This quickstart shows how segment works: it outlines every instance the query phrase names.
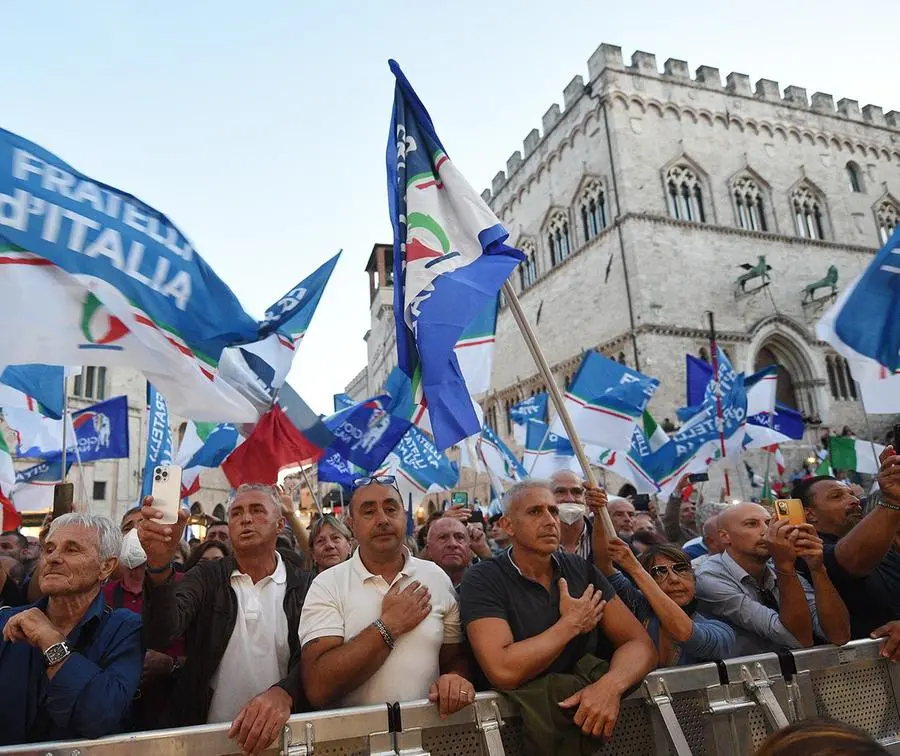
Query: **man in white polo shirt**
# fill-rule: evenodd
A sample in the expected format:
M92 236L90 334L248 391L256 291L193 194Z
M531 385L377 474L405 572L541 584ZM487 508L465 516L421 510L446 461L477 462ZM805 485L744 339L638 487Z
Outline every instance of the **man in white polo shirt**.
M448 575L433 563L412 557L405 545L406 513L393 476L357 479L351 501L349 522L359 546L351 559L318 574L310 588L302 610L299 631L302 647L301 664L303 684L309 701L314 707L360 705L427 698L438 703L443 717L474 701L474 688L467 678L469 674L456 595Z

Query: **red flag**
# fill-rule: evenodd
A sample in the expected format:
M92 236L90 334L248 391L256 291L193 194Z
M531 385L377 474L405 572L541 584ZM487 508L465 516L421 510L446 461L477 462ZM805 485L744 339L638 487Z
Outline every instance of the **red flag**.
M0 492L0 505L2 505L2 510L0 518L0 532L4 532L14 530L18 530L22 524L22 519L20 514L9 499Z
M275 484L280 470L287 467L309 463L322 457L323 449L298 430L286 416L277 403L262 417L250 436L223 462L222 469L233 487L246 483Z

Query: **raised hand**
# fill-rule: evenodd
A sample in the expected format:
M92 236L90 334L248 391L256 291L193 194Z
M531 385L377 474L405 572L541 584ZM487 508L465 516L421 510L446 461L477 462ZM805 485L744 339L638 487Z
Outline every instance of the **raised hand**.
M608 499L606 491L598 487L587 485L585 487L585 501L588 507L595 515L599 515L599 511L602 507L606 507L608 503Z
M887 446L880 458L881 462L880 470L878 476L878 483L885 501L895 505L900 505L900 457L896 453L893 446Z
M171 563L176 552L187 521L187 515L183 510L179 510L177 523L167 525L162 524L157 521L163 517L163 512L152 507L153 501L152 495L144 498L140 519L137 524L138 537L147 557L147 564L153 568L160 568Z
M786 520L771 519L766 536L766 541L769 547L770 554L775 564L776 569L787 572L793 572L797 555L793 544L797 536L791 537L798 526L792 524Z
M412 630L429 615L431 610L430 593L426 587L417 581L413 581L401 591L398 584L393 585L383 599L380 619L394 639Z
M575 636L592 631L600 621L606 602L602 600L602 592L596 591L593 585L588 586L580 598L576 598L571 595L568 588L567 581L560 577L559 582L560 600L559 598L560 621L565 622L572 631Z

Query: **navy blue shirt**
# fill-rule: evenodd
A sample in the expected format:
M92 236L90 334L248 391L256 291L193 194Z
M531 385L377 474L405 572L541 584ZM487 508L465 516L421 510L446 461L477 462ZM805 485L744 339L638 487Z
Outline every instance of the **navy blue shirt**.
M124 609L108 611L101 592L67 638L70 648L77 649L62 665L50 681L47 676L42 651L23 641L12 643L2 640L2 630L11 617L33 607L46 611L47 598L32 605L0 610L0 745L6 745L62 739L94 738L122 731L133 698L140 682L144 653L141 637L141 618L132 611Z

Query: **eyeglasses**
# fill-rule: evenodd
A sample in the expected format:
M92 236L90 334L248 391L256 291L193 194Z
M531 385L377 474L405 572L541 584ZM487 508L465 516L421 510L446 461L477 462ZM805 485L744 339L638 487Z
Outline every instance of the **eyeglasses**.
M670 567L666 565L656 565L648 569L649 574L660 583L670 575L670 569L672 574L680 576L684 576L693 573L693 569L690 563L682 563L674 563Z
M385 475L383 476L366 476L355 478L352 482L352 489L355 490L361 487L373 484L379 484L397 488L396 478L393 476Z

